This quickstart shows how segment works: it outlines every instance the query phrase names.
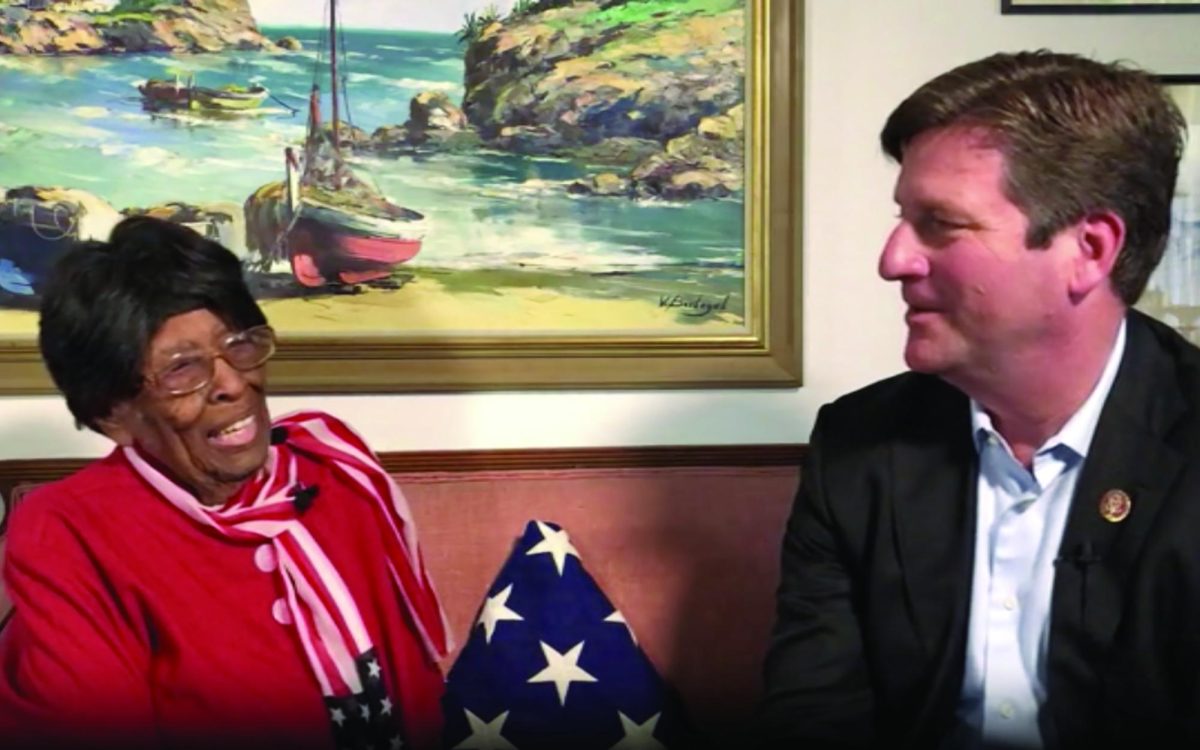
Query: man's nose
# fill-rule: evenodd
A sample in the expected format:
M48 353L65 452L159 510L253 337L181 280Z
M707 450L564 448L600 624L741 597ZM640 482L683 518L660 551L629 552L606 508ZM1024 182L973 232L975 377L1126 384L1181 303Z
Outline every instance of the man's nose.
M882 249L878 266L878 273L884 280L895 281L922 277L928 274L929 269L928 258L924 251L924 247L912 226L902 220L891 232Z

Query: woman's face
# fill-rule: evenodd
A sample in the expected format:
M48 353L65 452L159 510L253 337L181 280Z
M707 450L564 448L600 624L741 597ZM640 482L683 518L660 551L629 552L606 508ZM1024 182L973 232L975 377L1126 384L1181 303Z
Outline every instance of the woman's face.
M100 423L106 434L121 445L135 445L206 505L220 505L263 466L268 453L270 425L265 396L265 367L240 372L219 355L221 344L233 332L210 310L200 309L170 317L153 336L143 358L142 371L148 383L136 397L117 406L111 416ZM156 386L154 376L182 357L209 357L213 367L211 383L187 395L169 395Z

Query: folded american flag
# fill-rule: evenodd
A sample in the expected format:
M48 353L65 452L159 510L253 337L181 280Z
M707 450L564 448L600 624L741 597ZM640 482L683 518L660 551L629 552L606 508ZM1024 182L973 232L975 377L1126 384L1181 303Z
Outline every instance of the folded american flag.
M555 524L531 521L490 589L468 641L449 674L445 700L445 747L457 750L529 750L570 748L608 750L682 748L691 746L691 735L679 700L658 675L638 645L629 626L585 570L565 531Z

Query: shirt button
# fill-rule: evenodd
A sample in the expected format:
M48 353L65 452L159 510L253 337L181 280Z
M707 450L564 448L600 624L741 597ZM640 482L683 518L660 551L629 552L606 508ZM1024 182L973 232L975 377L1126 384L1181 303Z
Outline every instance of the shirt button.
M277 567L277 556L272 544L263 544L257 548L254 554L254 561L257 568L264 573L269 573L274 571Z
M290 611L285 600L281 598L276 600L272 606L272 616L280 625L291 625L293 621Z
M1011 611L1017 608L1018 603L1015 597L1010 595L1004 599L1003 603L1003 607L1007 610Z
M998 712L1002 718L1009 719L1015 715L1015 708L1011 702L1005 701L999 705Z

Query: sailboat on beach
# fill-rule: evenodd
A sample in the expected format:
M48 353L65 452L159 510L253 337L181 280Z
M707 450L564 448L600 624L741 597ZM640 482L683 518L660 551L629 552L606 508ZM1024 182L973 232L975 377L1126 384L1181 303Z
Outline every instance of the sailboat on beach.
M387 278L397 265L409 260L418 253L427 228L423 214L395 204L351 169L342 152L339 106L337 0L329 0L329 61L332 114L328 127L322 123L319 85L314 81L310 99L308 126L301 159L292 148L285 149L286 180L283 186L284 206L275 241L265 250L271 259L288 259L295 279L307 287L318 287L330 284L351 284Z

